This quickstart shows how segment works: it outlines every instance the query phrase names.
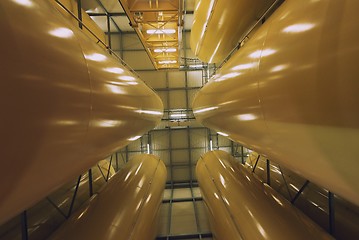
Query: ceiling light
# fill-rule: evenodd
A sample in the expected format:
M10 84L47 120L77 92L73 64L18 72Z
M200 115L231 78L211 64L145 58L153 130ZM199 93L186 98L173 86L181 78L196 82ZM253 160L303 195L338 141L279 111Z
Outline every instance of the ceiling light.
M145 33L150 34L172 34L176 33L176 30L174 29L150 29L145 31L147 32Z
M175 60L163 60L165 61L160 61L157 63L162 64L174 64L178 62Z
M155 51L153 52L157 53L168 52L166 53L175 52L178 50L175 48L166 48L160 49L158 48L153 50Z

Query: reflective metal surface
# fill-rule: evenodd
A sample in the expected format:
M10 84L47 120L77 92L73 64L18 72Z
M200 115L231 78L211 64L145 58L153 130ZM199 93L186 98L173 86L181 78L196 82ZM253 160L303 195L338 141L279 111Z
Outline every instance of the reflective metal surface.
M236 46L239 42L240 37L245 37L246 33L269 7L275 0L249 0L197 0L195 9L193 25L191 31L190 45L192 50L199 59L205 62L212 63L218 63L223 61Z
M1 38L0 57L1 86L0 103L2 111L0 126L2 156L0 162L4 170L0 178L0 224L42 199L62 184L77 176L88 169L98 161L126 144L133 138L156 126L162 117L163 106L159 97L139 79L127 70L116 60L70 23L46 0L5 0L0 2L0 29L5 35Z
M359 177L357 169L359 169L359 149L356 144L359 140L359 112L357 108L359 101L359 71L358 64L359 46L358 15L354 9L359 9L359 1L323 1L306 0L300 1L288 0L283 3L242 48L235 54L197 95L194 100L193 107L196 118L206 126L227 134L230 138L288 168L307 179L359 205Z
M203 197L209 210L211 218L211 228L216 239L332 239L328 234L297 209L289 202L279 194L267 185L260 182L257 177L240 164L236 163L234 158L224 151L216 151L206 152L197 163L196 172Z
M87 204L80 209L51 236L50 239L97 239L101 239L146 240L155 238L157 231L156 224L157 220L157 216L162 199L166 178L166 169L163 162L153 155L141 154L134 157L114 176L110 180L106 186Z
M298 198L295 198L294 205L312 219L324 229L328 231L333 230L333 236L337 239L355 239L359 237L359 230L358 226L359 222L359 207L352 204L337 196L335 196L334 203L335 221L333 229L330 229L329 220L330 211L328 205L328 191L315 185L314 183L309 183L305 188ZM272 161L270 161L270 186L291 202L293 200L298 192L307 181L288 169L280 167ZM257 163L258 153L252 152L248 158L245 165L250 171L254 171L255 175L263 182L267 183L267 169L266 158L260 156Z

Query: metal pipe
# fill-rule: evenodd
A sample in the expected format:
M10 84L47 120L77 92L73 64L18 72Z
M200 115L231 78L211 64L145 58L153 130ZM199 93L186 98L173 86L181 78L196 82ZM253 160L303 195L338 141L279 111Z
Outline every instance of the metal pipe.
M2 0L0 4L0 9L7 14L0 14L0 32L12 33L2 38L0 62L2 78L0 100L3 113L0 124L3 142L1 150L2 154L1 165L7 169L17 169L17 174L6 172L0 176L0 182L7 183L0 188L0 224L38 202L64 183L86 171L97 162L128 143L132 137L140 135L154 127L161 119L163 107L162 102L155 92L136 76L84 34L77 26L73 25L54 7L54 3L44 0L32 1L22 1Z
M331 236L313 222L269 186L260 182L256 176L255 176L229 154L223 151L214 151L204 154L198 161L196 169L197 176L202 194L204 200L209 209L209 215L211 227L213 234L216 239L332 239Z
M209 128L229 134L230 138L267 157L271 160L299 174L304 178L331 191L359 206L359 176L356 171L359 167L359 149L355 143L359 141L359 112L357 108L359 100L359 69L357 65L359 34L357 27L359 16L353 9L359 9L359 1L336 1L286 0L266 21L217 73L211 81L199 91L193 102L194 113L198 121ZM239 18L233 18L234 23L238 23ZM320 169L320 175L312 169Z
M73 214L49 239L53 240L58 239L99 239L140 240L154 239L156 235L157 231L156 225L158 213L160 207L166 180L166 169L162 161L153 155L145 154L140 154L135 156L117 173L111 178L105 187L86 204Z

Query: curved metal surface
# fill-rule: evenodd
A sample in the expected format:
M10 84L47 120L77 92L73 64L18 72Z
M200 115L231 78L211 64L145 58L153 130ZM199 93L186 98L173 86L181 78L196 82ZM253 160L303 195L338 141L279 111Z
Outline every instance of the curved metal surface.
M227 214L213 215L218 226L211 226L214 236L218 239L322 239L331 239L331 236L325 232L284 198L267 185L260 182L256 177L240 164L236 164L235 159L226 152L217 150L204 154L198 162L196 172L200 187L205 201L211 212L221 209ZM228 226L234 226L238 230L236 238L231 237L227 238ZM210 201L207 199L218 199L214 201Z
M266 156L270 159L288 168L307 179L359 205L359 176L356 171L359 167L359 149L356 144L359 140L359 112L357 108L359 101L359 71L357 66L359 50L358 14L353 10L359 8L359 1L316 1L306 0L302 1L286 0L242 48L237 52L196 96L193 103L193 107L196 118L206 126L228 134L230 138Z
M329 222L328 191L319 187L312 183L309 183L299 197L295 200L294 205L312 219L325 230L330 231ZM359 231L358 227L359 221L359 207L356 206L335 195L335 227L333 230L333 236L337 239L357 239L359 236ZM281 167L271 161L270 168L270 186L284 197L290 201L292 201L300 189L305 184L306 180L289 170ZM266 158L260 156L257 164L254 170L255 175L263 182L267 182L267 173ZM249 156L246 162L245 167L252 171L257 159L258 153L252 152Z
M163 106L159 97L139 79L128 71L115 59L109 55L70 23L46 0L33 0L19 1L5 0L0 2L0 31L7 34L2 37L0 67L2 76L0 100L2 115L0 124L2 140L1 148L2 156L1 164L4 171L0 178L0 224L37 202L68 180L77 176L108 155L128 143L130 139L156 126L162 117Z
M256 22L261 16L270 6L275 0L250 0L197 0L195 9L193 25L191 31L190 45L192 50L199 59L205 62L212 63L218 63L223 61L237 45L240 39Z
M139 154L132 158L108 183L91 201L80 209L51 236L50 239L106 239L141 240L154 239L156 235L156 218L161 202L166 180L166 168L162 161L153 155L143 154Z

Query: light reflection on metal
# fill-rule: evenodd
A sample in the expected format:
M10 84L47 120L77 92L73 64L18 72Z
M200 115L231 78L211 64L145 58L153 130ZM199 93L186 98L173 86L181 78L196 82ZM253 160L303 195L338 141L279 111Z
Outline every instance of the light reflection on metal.
M121 68L117 67L110 67L108 68L104 68L105 71L112 73L120 74L124 72L125 71Z
M63 27L59 28L57 28L50 31L49 32L50 35L55 36L61 38L70 38L74 36L73 31L71 29Z
M35 4L31 1L33 0L12 0L13 2L26 7L31 7Z
M307 31L313 28L314 28L315 24L309 23L301 23L297 24L291 25L283 29L283 32L290 33L298 33Z
M140 138L142 136L135 136L128 139L130 141L134 141Z
M97 53L92 53L94 54L86 55L85 54L85 58L88 60L94 61L101 62L105 61L107 58L105 55Z

